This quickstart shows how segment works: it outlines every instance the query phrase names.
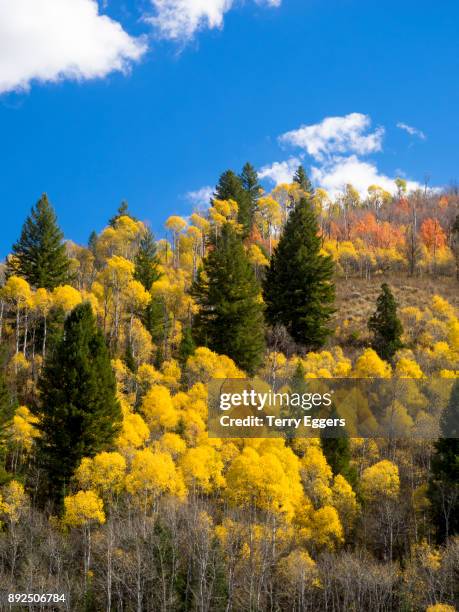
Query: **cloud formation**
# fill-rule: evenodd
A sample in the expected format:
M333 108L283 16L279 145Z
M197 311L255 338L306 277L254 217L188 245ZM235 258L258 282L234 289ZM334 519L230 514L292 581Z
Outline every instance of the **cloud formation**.
M194 206L200 208L209 206L209 203L214 191L212 187L208 186L205 186L197 190L188 192L185 197Z
M268 179L275 183L276 185L282 183L287 183L291 182L296 170L301 163L301 159L297 157L292 157L287 160L280 162L275 162L269 165L263 166L258 172L259 180Z
M383 138L385 131L383 127L379 127L373 132L368 131L371 125L370 116L359 113L352 113L342 117L328 117L319 123L310 125L303 125L298 129L287 132L279 137L280 143L301 148L316 160L322 160L333 155L349 153L366 154L381 151Z
M346 184L350 183L358 190L361 195L366 195L369 185L378 185L384 189L391 193L395 193L397 189L394 181L396 177L391 178L380 172L374 163L367 161L363 161L355 155L347 157L337 157L330 163L320 166L311 166L311 176L313 183L327 190L332 197L343 191ZM420 184L414 181L407 181L407 186L408 190L414 190L420 188Z
M425 133L418 129L414 127L402 122L399 122L396 124L398 128L406 132L410 135L419 137L421 139L425 141L426 137Z
M105 15L100 15L97 0L0 0L0 93L17 90L28 90L32 81L55 82L63 79L82 80L104 77L112 71L126 72L132 63L140 59L147 49L146 40L128 35L119 23Z
M367 193L368 187L375 184L393 193L396 191L395 179L379 171L375 162L360 158L368 155L381 152L385 130L382 126L371 132L371 117L360 113L352 113L341 117L327 117L317 124L303 125L280 136L278 140L281 145L303 149L313 161L310 171L313 183L327 190L333 198L345 188L346 184L351 183L364 197ZM303 153L297 157L291 157L285 161L275 162L260 169L259 174L260 179L267 179L277 184L290 181L297 167L302 161L305 154ZM409 190L420 188L420 183L408 180L407 185ZM404 128L416 129L403 124Z
M155 12L153 16L146 17L146 21L150 22L155 27L158 37L178 41L187 41L193 38L194 34L199 30L221 28L223 24L224 16L234 5L234 0L150 0ZM282 0L255 0L256 4L271 7L279 7Z

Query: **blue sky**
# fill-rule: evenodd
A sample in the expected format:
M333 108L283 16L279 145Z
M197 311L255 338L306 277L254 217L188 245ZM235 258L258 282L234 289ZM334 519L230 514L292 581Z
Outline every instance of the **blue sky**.
M334 192L347 180L357 182L361 190L373 178L388 187L398 174L422 184L427 174L431 185L440 186L459 178L457 145L459 129L459 40L457 32L459 5L455 0L439 2L406 0L375 2L356 0L267 0L239 2L228 0L109 0L105 7L92 0L0 0L0 128L3 152L0 168L0 199L2 210L0 257L4 257L19 234L23 220L42 192L48 192L66 237L84 244L92 229L101 230L124 198L135 215L149 222L158 235L169 214L190 214L194 193L214 185L220 173L229 167L238 171L248 159L261 171L267 187L284 178L299 159L311 171L316 182Z

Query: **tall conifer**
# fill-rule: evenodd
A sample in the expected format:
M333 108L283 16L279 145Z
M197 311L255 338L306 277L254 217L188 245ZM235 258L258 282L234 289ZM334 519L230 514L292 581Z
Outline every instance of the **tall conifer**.
M204 260L203 267L193 288L193 293L200 308L194 323L194 334L198 344L207 346L218 353L227 355L234 360L236 364L250 374L254 373L262 361L264 344L263 308L260 297L260 288L256 280L253 269L247 258L241 238L231 226L227 223L222 229L221 235Z
M153 234L149 228L147 228L140 242L139 247L134 262L135 263L134 278L140 282L148 292L149 290L150 292L152 284L161 277L158 270L159 260L157 254L157 250Z
M248 162L243 167L240 177L243 187L248 197L250 205L249 214L250 229L252 227L254 214L256 209L257 202L260 197L260 191L261 187L258 179L258 175L254 167Z
M46 474L49 494L54 501L60 502L70 478L83 457L93 455L111 446L121 420L121 411L116 395L116 384L103 334L98 328L89 303L83 303L75 308L65 321L63 337L47 360L39 384L41 393L40 406L35 408L35 412L40 418L41 435L38 445L39 464Z
M397 306L395 298L387 284L383 283L381 286L381 292L377 300L377 305L375 313L371 316L368 322L368 328L373 334L372 347L383 360L391 361L396 353L403 345L401 339L403 332L403 327L397 315Z
M437 536L438 542L443 542L447 537L459 534L459 380L455 380L448 404L442 415L441 422L441 436L435 444L435 451L431 463L431 475L429 483L428 494L431 504L431 513Z
M69 261L63 241L63 235L57 224L56 216L53 208L49 202L46 193L41 198L32 209L23 226L20 238L13 246L13 256L8 264L8 273L23 276L33 287L51 289L68 281L69 273Z
M221 200L227 200L231 199L237 202L238 206L238 221L243 227L245 236L249 234L251 227L251 196L244 188L241 178L235 174L232 170L226 170L220 177L214 193L214 197Z
M334 266L332 258L321 253L321 241L316 218L309 199L301 198L289 216L279 243L274 252L264 282L264 297L267 307L266 314L270 325L282 324L296 342L309 349L321 348L330 333L329 322L334 311L333 306L335 291L333 281Z
M299 184L302 190L309 194L310 196L314 196L314 188L303 166L301 164L297 169L293 178L293 181Z

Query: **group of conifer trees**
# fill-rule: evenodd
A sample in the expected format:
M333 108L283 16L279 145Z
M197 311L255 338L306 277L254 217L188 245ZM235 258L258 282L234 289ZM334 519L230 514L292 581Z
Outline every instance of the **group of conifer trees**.
M322 241L312 203L314 190L303 168L299 168L294 179L302 188L303 196L292 207L261 285L246 254L245 242L250 236L255 207L260 191L256 171L247 163L239 176L229 170L221 176L213 197L234 200L238 203L238 226L226 224L218 235L212 238L191 291L199 308L190 328L185 329L178 359L183 363L198 344L233 358L237 365L250 375L255 373L263 361L268 328L283 327L294 341L298 352L319 349L330 337L335 295L333 259L321 252ZM98 327L89 302L75 308L66 319L61 333L48 353L39 382L40 397L33 409L40 420L41 436L38 443L38 463L44 476L43 491L55 504L60 505L71 477L83 456L91 456L111 446L121 418L121 410L116 397L116 387L106 340ZM53 288L71 280L69 261L53 209L44 194L27 219L8 263L8 273L24 277L35 287ZM367 324L373 336L373 347L382 358L390 362L401 347L402 326L398 318L395 299L388 285L383 283L375 312ZM459 477L457 471L458 439L438 441L430 488L431 504L441 513L442 495L451 490L457 491ZM159 275L155 240L147 230L135 258L135 277L148 291ZM333 470L353 477L348 471L348 442L343 439L338 441L324 440L323 446ZM144 323L154 340L161 337L161 307L153 300L143 314ZM10 418L14 405L0 376L0 403L3 424ZM458 533L456 512L442 529L445 534ZM459 388L456 384L449 409L458 412ZM452 508L459 511L459 499Z

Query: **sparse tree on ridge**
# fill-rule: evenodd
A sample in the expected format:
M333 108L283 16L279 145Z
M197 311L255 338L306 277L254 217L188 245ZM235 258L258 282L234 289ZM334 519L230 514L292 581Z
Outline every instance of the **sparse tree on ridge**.
M377 300L377 307L375 312L369 320L368 325L369 330L373 333L372 347L383 360L391 361L397 351L403 347L401 339L403 332L402 324L397 315L397 305L394 296L386 282L381 285L381 292Z

